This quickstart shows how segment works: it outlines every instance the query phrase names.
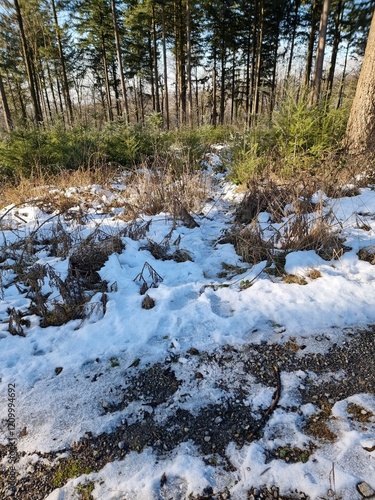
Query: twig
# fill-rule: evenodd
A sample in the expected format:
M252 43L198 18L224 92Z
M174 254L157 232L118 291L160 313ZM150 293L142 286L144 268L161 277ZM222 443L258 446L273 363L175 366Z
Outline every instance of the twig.
M270 417L276 408L278 404L281 394L281 382L280 371L278 365L274 365L273 369L276 377L277 385L276 389L273 396L273 400L271 404L264 414L260 421L259 425L247 436L249 440L255 439L259 436L260 432L266 425Z

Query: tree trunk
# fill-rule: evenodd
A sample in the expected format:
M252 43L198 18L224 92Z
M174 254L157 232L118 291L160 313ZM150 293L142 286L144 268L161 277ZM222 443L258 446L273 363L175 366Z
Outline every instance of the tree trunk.
M65 60L64 54L62 46L60 32L60 28L58 22L57 12L56 11L55 0L51 0L52 9L53 13L56 35L58 46L58 50L60 62L62 70L63 82L63 90L65 102L66 107L68 111L68 115L70 124L72 124L74 119L73 114L73 109L69 89L69 85L67 75Z
M335 70L338 52L339 46L341 39L340 25L341 25L343 10L343 0L338 0L337 4L334 18L335 22L333 43L331 59L327 83L328 96L329 98L332 92Z
M252 46L251 59L250 82L250 86L249 95L250 99L248 111L247 122L246 129L251 125L255 98L254 97L254 93L256 77L256 62L258 47L258 33L259 11L259 2L260 1L256 0L254 8L254 21L252 33Z
M8 102L3 83L2 77L0 74L0 93L1 101L3 108L4 117L5 123L6 128L8 132L12 130L13 126L13 124Z
M30 92L34 110L34 117L37 124L43 122L43 117L38 97L33 66L30 51L29 45L26 38L24 27L23 19L18 0L13 0L16 12L17 21L20 33L22 49L25 62L29 86Z
M115 59L112 59L111 64L111 68L113 84L113 88L115 96L116 110L116 115L117 117L121 116L122 112L120 100L120 95L117 76L117 71Z
M49 86L49 90L51 94L55 114L58 115L58 109L56 97L54 87L53 85L53 81L49 64L47 62L47 73Z
M152 101L152 110L155 111L156 109L156 105L155 84L154 63L153 50L151 35L152 35L151 31L148 31L147 36L148 34L147 46L148 44L148 55L150 80L151 93Z
M375 85L375 11L374 11L363 62L357 86L355 97L352 106L347 126L344 143L350 154L375 154L375 95L374 91Z
M280 27L278 26L277 38L276 41L274 49L273 59L274 59L273 63L272 76L271 85L270 106L269 110L270 118L271 120L272 118L273 112L276 100L276 94L277 84L276 80L277 72L277 58L279 42L280 32Z
M153 4L152 7L152 30L153 48L152 52L153 60L154 73L155 87L155 94L156 101L155 103L156 105L155 112L160 113L161 106L160 108L159 82L158 62L157 51L157 37L156 28L155 9Z
M185 67L186 61L185 53L186 35L185 22L183 22L183 17L182 0L176 0L174 4L175 10L175 41L176 65L177 99L178 103L177 110L179 114L178 119L179 125L182 125L186 123L186 100L187 96Z
M287 73L287 79L289 79L291 71L293 58L294 56L294 51L296 35L298 22L298 13L300 5L300 0L295 0L294 8L295 6L294 17L293 26L291 40L291 46L290 50L288 66Z
M64 117L64 109L62 99L62 93L59 79L58 74L57 67L56 69L56 64L55 62L54 69L56 77L56 82L58 95L60 110L61 116Z
M190 0L186 0L186 30L187 52L186 70L187 84L187 91L188 113L188 121L190 126L194 125L193 124L193 99L192 88L191 57L191 9Z
M226 70L226 50L225 43L224 39L221 40L220 63L221 67L220 92L220 106L219 121L222 126L224 122L225 104Z
M106 92L106 98L107 104L106 109L106 113L108 121L113 121L112 99L111 98L110 85L108 69L107 55L106 52L104 36L102 34L102 41L101 39L102 45L102 59L104 72L104 76Z
M320 23L318 44L316 56L314 77L313 88L313 96L312 101L315 105L320 101L320 96L322 77L324 56L326 41L327 27L329 14L330 4L330 0L324 0L322 13Z
M112 18L114 30L115 38L116 52L119 72L120 78L121 88L123 100L123 104L125 117L125 122L129 125L129 109L127 95L127 90L126 88L124 74L122 60L122 54L120 41L118 29L117 15L116 10L115 0L111 0Z
M214 56L213 64L212 85L212 123L215 128L217 124L217 77L216 56L216 48L214 48L214 52L213 56Z
M263 37L264 25L264 6L262 0L261 4L260 15L260 23L258 45L257 57L256 70L256 74L254 94L254 109L253 107L254 118L253 123L256 123L258 112L259 114L260 92L261 75L262 61L262 55L263 57L262 50Z
M311 7L311 24L309 36L308 41L308 48L306 60L305 81L305 86L308 87L310 86L310 79L312 68L313 55L316 30L316 24L318 12L318 4L317 0L313 0L315 1Z
M350 44L348 41L347 46L347 50L346 48L344 63L343 70L340 82L338 98L337 102L336 109L339 109L341 107L343 96L344 86L346 75L348 59L350 46Z
M232 69L231 90L231 104L230 119L230 123L233 124L234 118L234 113L236 97L236 63L235 50L233 50L233 58Z
M170 127L169 105L168 86L168 77L167 62L166 39L165 20L165 16L164 5L162 5L162 36L163 58L164 82L164 87L166 120L166 126L168 131Z
M247 129L249 122L250 100L250 59L251 61L250 52L250 32L248 38L247 42L246 59L246 66L245 73L246 71L245 82L245 125L246 129Z

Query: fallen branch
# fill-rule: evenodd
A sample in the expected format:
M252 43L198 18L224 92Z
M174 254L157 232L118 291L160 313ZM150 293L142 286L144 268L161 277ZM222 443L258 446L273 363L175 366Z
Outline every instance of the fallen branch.
M257 439L260 435L261 432L264 428L272 414L276 408L278 404L281 394L281 380L279 367L275 364L273 368L275 374L277 385L276 389L274 393L272 403L266 411L260 420L260 422L256 428L248 435L248 439L251 440Z

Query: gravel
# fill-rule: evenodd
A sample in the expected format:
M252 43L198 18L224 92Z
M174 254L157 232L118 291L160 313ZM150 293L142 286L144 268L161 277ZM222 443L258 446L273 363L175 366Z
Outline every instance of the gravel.
M111 433L94 436L90 433L68 449L39 455L39 460L30 467L18 478L13 490L9 484L8 470L3 470L0 480L0 498L17 498L25 500L43 500L55 487L64 485L68 478L61 476L61 471L72 463L78 464L77 476L87 471L99 471L109 462L122 459L132 450L141 451L147 447L151 447L162 456L174 449L181 443L188 440L194 442L208 463L220 465L229 470L236 470L226 455L226 448L231 441L241 446L261 437L270 415L263 409L251 409L247 400L249 383L255 383L277 390L274 366L278 367L280 373L301 371L306 373L297 395L301 404L312 403L318 408L331 408L335 402L359 393L375 393L375 356L374 327L349 335L341 345L332 345L327 352L319 354L305 353L305 346L297 345L293 341L277 344L244 345L240 348L228 346L213 352L202 352L192 349L182 356L191 363L178 363L178 357L169 356L164 361L144 369L133 369L134 375L128 379L120 403L113 405L103 398L102 404L103 412L114 413L126 409L130 402L139 402L140 411L137 418L124 418L119 426ZM215 402L202 407L194 414L176 403L176 394L188 380L191 387L204 383L208 367L221 373L216 383L224 395ZM261 489L251 488L247 494L247 499L308 499L306 492L292 492L288 495L281 495L276 484ZM213 491L207 489L191 500L231 498L229 491ZM288 455L287 460L303 460L303 453L312 453L312 450L295 450ZM269 462L284 455L276 450L268 456ZM0 445L0 458L6 454L6 447ZM319 438L312 436L312 440L319 446ZM299 413L298 406L287 410Z

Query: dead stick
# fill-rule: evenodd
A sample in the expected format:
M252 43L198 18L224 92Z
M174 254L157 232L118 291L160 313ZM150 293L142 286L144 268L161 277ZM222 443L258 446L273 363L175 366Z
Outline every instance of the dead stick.
M257 437L262 429L264 428L271 415L277 407L281 394L281 380L279 367L275 364L273 368L276 377L277 385L273 398L273 400L271 404L261 419L260 423L253 432L248 435L248 440L253 439Z

